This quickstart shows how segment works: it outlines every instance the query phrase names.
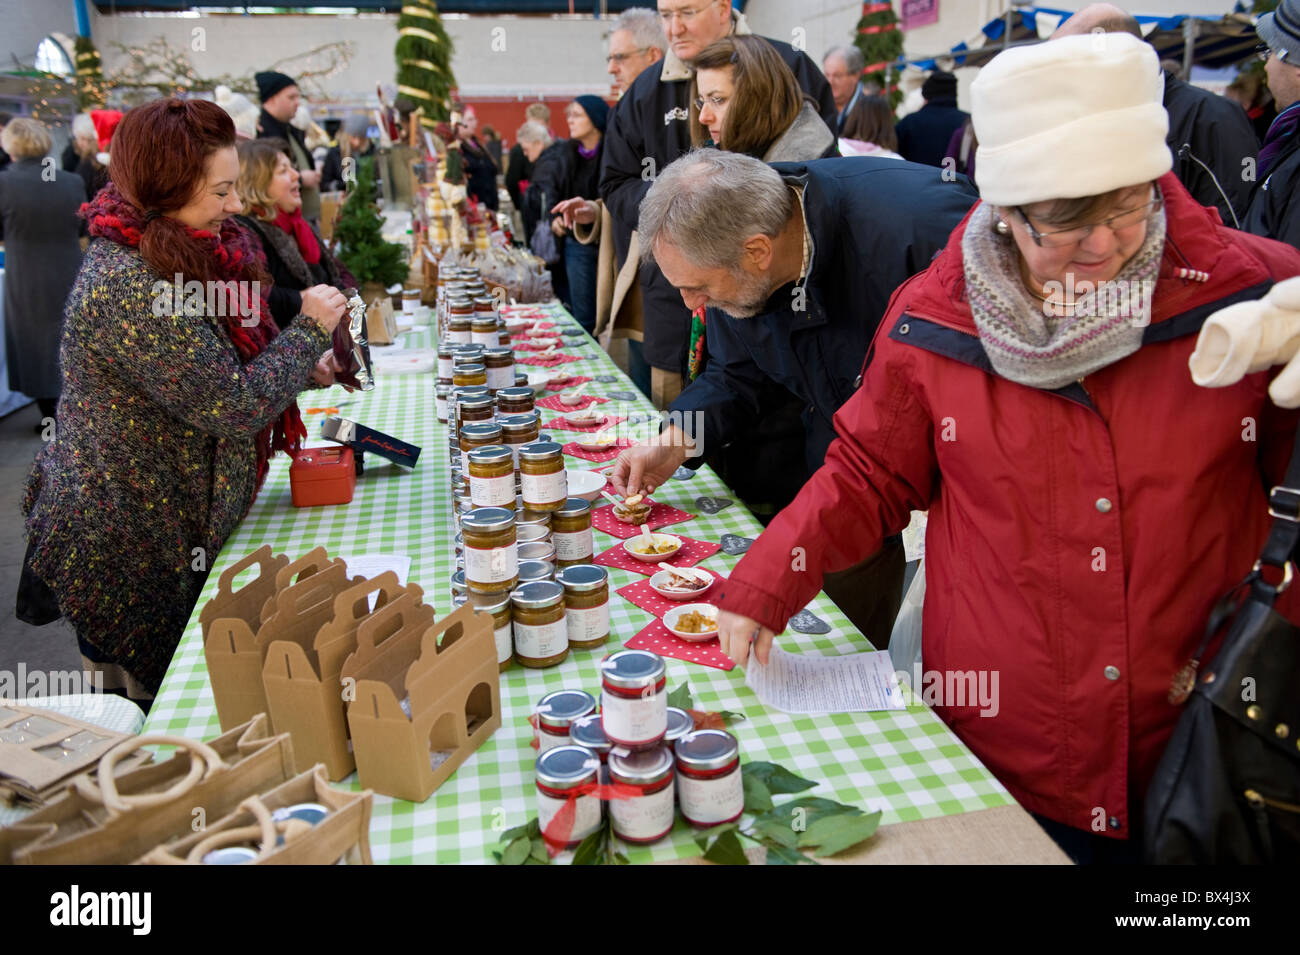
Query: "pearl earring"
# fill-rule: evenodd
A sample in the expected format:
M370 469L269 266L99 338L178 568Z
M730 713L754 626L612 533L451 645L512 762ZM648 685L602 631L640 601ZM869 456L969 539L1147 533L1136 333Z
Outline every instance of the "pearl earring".
M995 226L995 231L1000 235L1004 236L1010 234L1010 227L1006 221L999 219Z

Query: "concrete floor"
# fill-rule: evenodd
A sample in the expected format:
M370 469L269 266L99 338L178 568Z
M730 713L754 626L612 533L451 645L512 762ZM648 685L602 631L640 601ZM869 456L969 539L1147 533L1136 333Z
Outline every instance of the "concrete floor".
M0 670L14 672L22 662L29 674L39 671L79 671L81 667L75 634L64 619L40 628L19 621L14 614L15 596L26 546L21 508L23 489L34 458L42 446L42 440L33 430L40 421L40 413L33 403L0 419Z

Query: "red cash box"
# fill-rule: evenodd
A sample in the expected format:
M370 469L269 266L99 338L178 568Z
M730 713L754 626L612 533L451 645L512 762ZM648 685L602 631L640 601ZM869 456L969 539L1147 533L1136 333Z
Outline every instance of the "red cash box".
M346 504L352 500L356 482L356 475L352 448L340 446L305 449L295 457L290 467L292 501L295 507L307 507Z

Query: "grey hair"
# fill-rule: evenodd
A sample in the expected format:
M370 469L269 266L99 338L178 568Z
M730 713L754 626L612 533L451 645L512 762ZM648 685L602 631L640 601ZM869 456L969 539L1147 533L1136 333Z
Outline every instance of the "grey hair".
M655 244L662 241L676 248L701 267L735 269L740 266L745 240L758 233L775 238L786 224L793 212L793 197L778 173L770 166L751 156L705 147L688 153L669 165L658 175L639 208L638 237L643 261L652 261Z
M616 19L610 29L610 33L620 30L626 31L632 36L637 48L656 48L662 52L667 49L667 40L657 11L641 7L632 7L623 11Z
M839 56L844 60L847 71L856 75L860 75L865 65L863 53L858 47L850 45L839 45L829 48L822 59L823 65L830 56Z
M548 146L552 141L552 137L548 128L536 120L531 120L521 125L516 134L517 142L536 142Z
M82 113L76 114L71 125L71 132L74 138L83 136L93 138L98 142L98 135L91 117L88 113Z

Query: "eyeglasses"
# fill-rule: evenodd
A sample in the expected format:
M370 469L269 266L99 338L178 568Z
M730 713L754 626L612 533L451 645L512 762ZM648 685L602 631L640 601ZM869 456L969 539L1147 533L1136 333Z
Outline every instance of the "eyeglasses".
M669 25L675 19L685 24L689 24L697 16L709 6L699 8L687 8L675 11L659 11L659 16L665 25Z
M1136 208L1124 211L1099 222L1070 229L1044 233L1040 232L1034 228L1022 208L1016 207L1017 212L1034 242L1041 247L1057 248L1076 244L1087 238L1097 226L1104 226L1114 232L1137 225L1154 217L1163 206L1163 198L1157 195L1154 199Z
M1267 62L1272 52L1270 47L1265 43L1259 43L1254 49L1255 56L1262 62Z
M606 58L607 65L614 62L621 63L636 55L646 53L650 47L642 47L629 52L617 53L611 53Z
M693 102L697 112L702 110L706 103L715 111L725 106L729 102L729 98L719 97L714 94L706 98L696 97Z

